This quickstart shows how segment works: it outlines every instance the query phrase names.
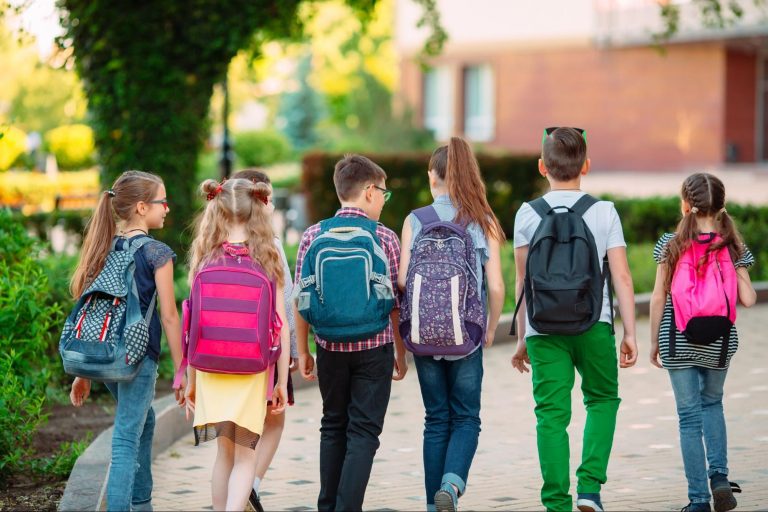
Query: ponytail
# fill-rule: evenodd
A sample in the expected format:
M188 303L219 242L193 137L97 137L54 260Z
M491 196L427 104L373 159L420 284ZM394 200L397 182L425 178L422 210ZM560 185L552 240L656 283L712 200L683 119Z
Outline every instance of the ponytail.
M445 162L444 178L451 201L457 208L458 212L456 221L461 224L477 223L487 238L493 238L500 242L505 241L505 235L498 220L487 201L486 187L482 179L477 160L469 144L463 139L459 137L452 137L447 147Z
M79 262L70 283L70 292L76 300L96 276L103 267L117 229L112 206L112 190L102 192L97 206L85 229L85 234Z

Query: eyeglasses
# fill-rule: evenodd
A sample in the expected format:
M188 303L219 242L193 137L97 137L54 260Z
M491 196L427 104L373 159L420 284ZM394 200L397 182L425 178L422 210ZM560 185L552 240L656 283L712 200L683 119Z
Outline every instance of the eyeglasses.
M161 204L164 208L168 209L168 203L167 198L162 199L147 201L147 204Z
M392 195L392 191L389 190L385 188L380 187L374 184L372 184L367 187L368 188L372 187L380 190L383 194L385 204L390 199Z
M548 136L552 135L553 132L562 127L549 127L544 129L544 132L542 136L542 145ZM566 127L577 131L583 138L586 145L587 141L586 130L576 127Z

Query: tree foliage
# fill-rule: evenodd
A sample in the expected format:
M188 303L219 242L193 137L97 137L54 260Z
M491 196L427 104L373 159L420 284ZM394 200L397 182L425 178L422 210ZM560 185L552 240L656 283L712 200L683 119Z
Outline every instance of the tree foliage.
M715 29L724 29L734 25L744 16L744 4L750 2L759 8L765 10L768 0L692 0L699 12L701 24L706 28ZM662 31L654 35L654 39L658 42L666 42L679 32L681 19L681 1L671 1L658 2L663 26Z

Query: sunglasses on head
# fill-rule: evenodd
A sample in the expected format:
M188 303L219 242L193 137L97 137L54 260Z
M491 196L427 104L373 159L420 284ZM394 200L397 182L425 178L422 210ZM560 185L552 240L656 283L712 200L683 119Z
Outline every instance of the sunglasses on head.
M583 138L586 144L587 141L586 130L581 128L575 127L546 127L542 136L542 145L548 136L552 135L553 132L560 128L569 128L577 131Z

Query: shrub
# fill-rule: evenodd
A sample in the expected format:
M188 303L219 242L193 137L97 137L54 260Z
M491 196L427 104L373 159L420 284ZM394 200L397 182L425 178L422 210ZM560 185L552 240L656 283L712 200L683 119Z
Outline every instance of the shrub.
M32 437L37 427L45 418L42 412L46 388L50 378L48 348L52 345L56 319L61 309L50 302L47 276L37 259L39 254L38 242L29 237L21 224L6 210L0 210L0 326L0 374L3 384L0 388L0 472L20 469L28 465Z
M287 138L279 132L272 130L261 130L257 131L246 131L235 134L234 147L235 152L243 166L248 167L269 165L287 160L291 155L291 147Z
M79 441L65 442L61 443L56 453L49 457L37 461L35 470L40 473L60 477L67 477L71 472L79 456L83 453L90 443L93 437L93 433L89 431L84 439Z
M509 238L513 235L514 215L523 202L541 193L546 183L536 170L538 156L528 155L499 155L477 154L479 165L488 190L488 201ZM393 191L393 196L382 211L381 222L399 233L406 215L412 210L432 202L426 173L430 155L426 153L410 153L406 154L391 154L367 155L387 172L387 188ZM312 222L332 216L339 206L332 179L335 164L344 155L319 152L314 152L304 155L302 173L302 185L307 197L308 214Z
M26 134L21 130L12 126L7 127L0 127L0 171L7 171L26 150Z
M94 162L94 152L95 148L93 131L89 126L81 124L72 124L58 127L47 132L45 139L47 150L55 155L59 167L63 169L77 169L92 166Z

